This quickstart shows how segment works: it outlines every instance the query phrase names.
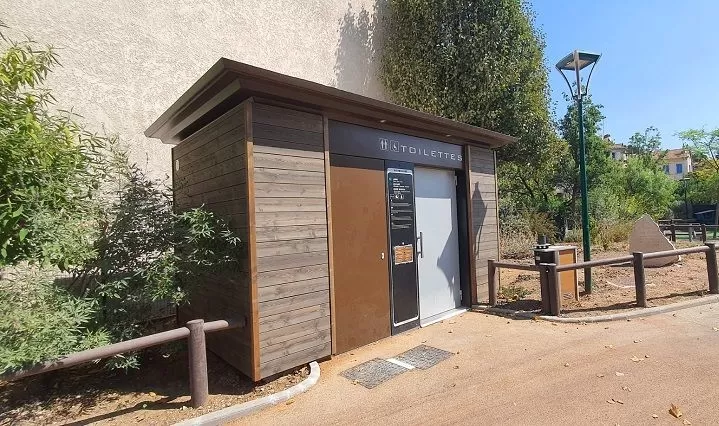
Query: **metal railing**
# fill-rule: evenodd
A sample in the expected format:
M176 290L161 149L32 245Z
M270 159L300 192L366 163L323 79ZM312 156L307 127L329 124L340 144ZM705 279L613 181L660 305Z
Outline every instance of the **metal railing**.
M647 307L645 271L644 260L661 258L696 253L706 253L707 273L710 294L719 294L719 273L717 263L717 243L707 243L703 246L648 253L635 252L630 255L562 265L551 263L542 263L538 265L530 265L496 261L492 259L488 260L489 306L497 306L497 270L501 268L539 272L542 312L552 315L561 315L561 291L559 275L560 272L603 266L631 263L634 270L634 275L637 307Z
M205 334L211 332L245 327L245 319L237 321L218 320L205 323L203 319L196 319L187 322L185 327L175 329L117 343L70 354L60 359L39 364L27 369L0 376L1 381L10 381L65 368L118 355L122 353L135 351L187 338L188 342L189 382L192 407L196 408L205 404L209 395L207 371L207 364Z

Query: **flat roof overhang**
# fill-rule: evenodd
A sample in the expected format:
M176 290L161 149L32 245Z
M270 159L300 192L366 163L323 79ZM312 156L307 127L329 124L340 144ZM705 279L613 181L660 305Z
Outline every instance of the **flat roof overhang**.
M176 144L246 99L254 97L277 101L324 113L331 117L338 116L355 117L366 122L380 123L425 134L436 135L436 139L450 142L496 148L516 141L516 138L482 128L425 113L386 102L230 60L222 57L144 132L147 137L156 138L167 144Z

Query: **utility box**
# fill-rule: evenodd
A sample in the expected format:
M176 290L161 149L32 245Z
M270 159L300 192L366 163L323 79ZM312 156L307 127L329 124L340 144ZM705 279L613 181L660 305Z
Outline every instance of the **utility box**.
M541 242L535 247L534 252L535 266L544 263L554 263L558 265L572 264L577 262L577 247L565 245L555 245L543 244ZM559 277L562 299L569 299L578 300L578 275L577 270L561 271Z

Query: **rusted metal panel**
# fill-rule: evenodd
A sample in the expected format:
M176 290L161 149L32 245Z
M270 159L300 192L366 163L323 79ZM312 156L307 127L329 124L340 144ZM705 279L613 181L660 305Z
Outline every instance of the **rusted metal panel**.
M390 335L390 310L387 227L384 173L384 161L332 155L331 160L331 183L334 250L334 277L336 352L341 353Z

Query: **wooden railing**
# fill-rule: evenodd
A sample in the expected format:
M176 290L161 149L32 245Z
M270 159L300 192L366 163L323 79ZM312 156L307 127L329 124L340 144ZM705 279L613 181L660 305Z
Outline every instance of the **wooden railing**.
M219 320L205 323L201 318L187 322L186 326L163 332L100 347L71 354L57 360L39 364L28 369L7 374L0 376L0 381L10 381L55 370L62 369L93 361L118 355L122 353L135 351L187 338L188 342L188 350L191 403L194 408L200 407L206 403L209 394L208 385L205 333L245 327L245 320L235 321Z
M668 223L660 223L659 226L661 231L668 236L671 241L676 242L677 240L677 235L687 235L688 240L691 242L697 237L703 242L708 241L708 231L713 231L712 239L716 239L719 229L719 225L709 225L698 223L693 223L679 224L672 222Z
M647 253L636 252L625 256L559 265L552 263L544 263L537 265L530 265L505 262L500 262L490 259L488 263L489 300L490 306L497 306L497 272L500 268L539 272L542 308L542 312L552 315L561 315L561 293L559 273L565 271L584 269L601 266L616 265L631 263L634 270L634 275L637 307L647 307L644 261L648 259L654 259L696 253L706 253L707 273L710 294L719 294L719 273L717 265L716 243L706 243L706 245L675 250Z

